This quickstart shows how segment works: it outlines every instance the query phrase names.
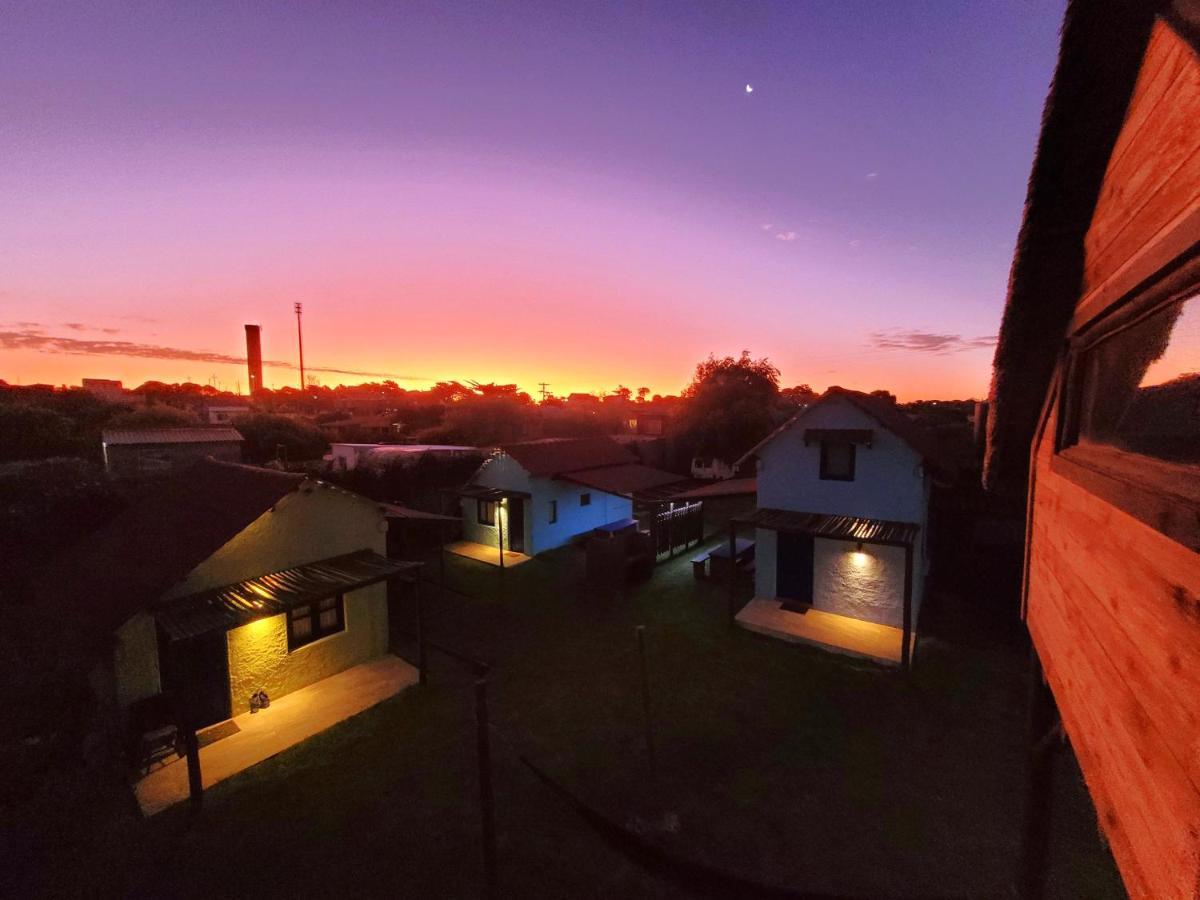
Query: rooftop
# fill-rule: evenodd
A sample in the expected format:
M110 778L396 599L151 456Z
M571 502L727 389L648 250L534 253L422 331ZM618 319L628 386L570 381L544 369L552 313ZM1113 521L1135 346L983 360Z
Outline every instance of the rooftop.
M590 438L553 438L502 445L499 449L514 459L534 477L552 477L566 473L617 465L638 463L638 459L632 452L609 437Z
M102 431L102 442L107 445L124 445L243 442L244 438L235 428L224 426L190 426L182 427L133 429L106 429Z

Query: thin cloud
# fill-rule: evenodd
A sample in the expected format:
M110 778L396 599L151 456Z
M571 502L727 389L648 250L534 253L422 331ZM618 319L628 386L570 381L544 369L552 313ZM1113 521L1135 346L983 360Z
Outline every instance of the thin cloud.
M870 172L865 175L866 179L873 180L878 178L879 172Z
M796 239L797 235L796 231L781 231L774 235L777 240L786 241L792 241Z
M48 335L35 328L12 331L0 331L0 350L22 350L56 354L112 356L237 365L244 365L247 360L243 357L207 351L198 351L127 341L88 339ZM419 376L343 369L339 368L306 366L306 371L322 373L416 381L430 380ZM294 370L298 368L295 364L283 361L265 360L263 364L268 367Z
M966 337L960 334L930 332L915 330L894 330L870 333L869 345L877 349L926 353L936 355L946 355L951 353L990 348L994 347L998 338L994 336Z
M93 331L108 334L117 334L120 330L116 328L94 326L75 322L70 323L63 323L65 327L74 331Z
M762 230L767 231L771 231L775 226L771 223L765 223L761 225Z

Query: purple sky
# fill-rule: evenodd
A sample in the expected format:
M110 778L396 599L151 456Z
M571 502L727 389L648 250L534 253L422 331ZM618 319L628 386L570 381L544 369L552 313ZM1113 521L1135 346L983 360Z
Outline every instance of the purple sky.
M328 370L395 374L410 388L443 378L550 383L556 392L643 385L674 393L708 352L769 354L787 382L891 389L906 398L984 394L1042 105L1054 64L1061 2L794 3L539 4L29 4L6 7L0 45L0 379L72 383L82 376L208 380L235 385L243 321L262 322L266 357L294 361L293 299L306 302L306 361ZM274 367L267 383L294 383L295 372ZM322 382L359 381L362 376L328 371Z

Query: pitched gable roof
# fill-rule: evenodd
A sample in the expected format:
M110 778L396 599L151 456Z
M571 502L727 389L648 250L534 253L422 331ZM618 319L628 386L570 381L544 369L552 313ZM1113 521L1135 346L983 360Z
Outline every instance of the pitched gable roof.
M798 412L756 445L735 463L735 468L760 453L762 449L818 407L835 399L843 399L873 418L887 430L895 435L921 456L923 461L931 468L945 472L951 469L934 443L908 415L888 400L834 385L811 404Z
M50 564L39 579L39 593L44 600L105 634L113 630L168 589L303 482L305 476L204 459L153 486L108 524Z
M608 466L638 463L638 458L629 450L607 436L594 438L560 439L547 439L503 445L500 450L511 457L533 477L552 477L566 473Z

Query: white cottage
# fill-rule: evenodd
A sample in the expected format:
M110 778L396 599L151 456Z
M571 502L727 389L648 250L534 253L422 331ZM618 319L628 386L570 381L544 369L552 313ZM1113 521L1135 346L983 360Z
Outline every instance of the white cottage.
M633 518L634 494L683 481L681 476L642 465L628 448L607 437L571 439L545 439L505 445L495 450L461 491L464 542L477 550L466 554L490 562L512 562L514 553L529 556L561 546L599 526Z
M913 422L888 400L833 387L820 398L780 427L739 461L739 466L756 459L758 509L737 522L755 528L755 597L737 616L738 623L751 629L894 663L907 664L923 597L927 567L926 538L931 479L935 455Z

